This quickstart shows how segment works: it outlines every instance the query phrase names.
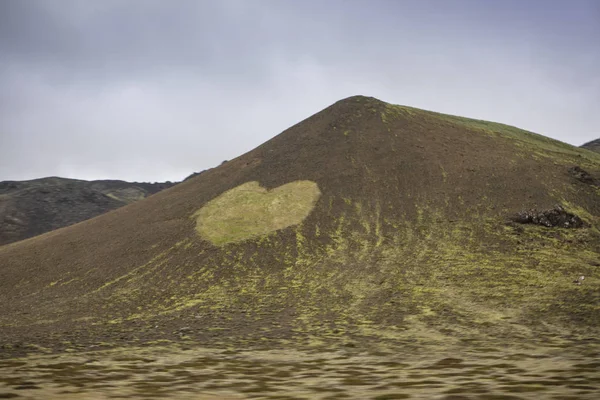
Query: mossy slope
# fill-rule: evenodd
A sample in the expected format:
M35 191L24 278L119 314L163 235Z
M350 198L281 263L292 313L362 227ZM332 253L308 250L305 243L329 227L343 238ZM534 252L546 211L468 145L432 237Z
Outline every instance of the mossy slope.
M600 207L598 187L577 181L567 170L576 164L596 176L600 176L600 155L506 125L455 117L386 103L360 95L338 102L234 160L143 201L89 221L18 244L0 247L0 300L6 311L0 318L0 327L8 336L76 329L83 335L119 337L121 331L135 331L138 337L162 337L181 325L191 325L207 341L215 330L225 330L228 338L294 338L312 335L322 338L343 334L389 340L410 337L423 341L504 335L532 339L541 333L563 335L597 331L600 326L600 280L598 276L600 256ZM295 182L314 182L319 194L308 186L296 195L307 196L306 206L284 212L303 216L262 229L246 225L239 236L227 237L231 230L217 224L218 235L212 242L196 232L198 209L219 217L214 199L225 199L233 188L251 188L250 193L263 194ZM508 222L509 216L523 209L552 207L557 203L586 220L590 227L574 230L521 226ZM245 210L249 213L265 211L265 205L253 197ZM580 274L587 277L582 285L572 283Z
M193 215L196 219L196 228L201 237L216 245L221 245L240 241L271 233L302 222L312 210L321 193L316 183L308 181L298 181L289 183L269 191L261 187L258 182L248 182L222 194L205 205Z

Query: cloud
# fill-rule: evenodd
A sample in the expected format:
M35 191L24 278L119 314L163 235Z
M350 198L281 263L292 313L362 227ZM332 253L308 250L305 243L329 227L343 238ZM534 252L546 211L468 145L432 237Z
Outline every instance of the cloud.
M132 180L177 180L243 153L339 99L356 94L372 95L385 101L512 124L577 145L599 137L600 81L595 71L600 59L597 41L600 36L598 5L593 1L551 3L538 1L497 3L466 0L448 1L248 1L241 0L168 2L140 0L82 2L73 0L41 1L6 0L0 3L0 156L0 179L23 179L54 175L84 178L118 178Z

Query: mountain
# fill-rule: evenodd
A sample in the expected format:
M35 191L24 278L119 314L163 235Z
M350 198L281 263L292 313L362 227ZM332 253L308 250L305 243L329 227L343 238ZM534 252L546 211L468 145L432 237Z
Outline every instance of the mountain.
M583 148L597 152L600 152L600 139L596 139L596 140L591 141L581 146Z
M173 183L133 183L116 180L102 180L90 181L51 177L26 181L6 181L0 182L0 246L6 244L21 240L86 220L146 197L166 188L173 186Z
M372 97L354 96L338 102L290 128L250 152L140 201L69 227L0 247L0 332L6 355L27 352L35 345L57 351L182 340L225 348L297 342L308 344L337 341L360 347L402 341L415 344L433 342L443 344L503 338L504 342L551 341L557 338L597 337L600 326L600 188L600 155L511 126L388 104Z

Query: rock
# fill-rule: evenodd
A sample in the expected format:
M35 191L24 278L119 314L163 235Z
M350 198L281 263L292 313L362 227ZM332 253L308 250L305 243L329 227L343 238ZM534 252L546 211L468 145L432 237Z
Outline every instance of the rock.
M568 172L575 178L581 182L587 184L593 185L596 186L600 186L600 179L596 179L590 174L579 166L575 166L570 168Z
M540 225L548 227L573 228L581 228L587 225L580 217L568 212L562 207L562 206L558 205L551 209L540 211L534 209L520 212L512 218L513 221L522 224L531 224Z

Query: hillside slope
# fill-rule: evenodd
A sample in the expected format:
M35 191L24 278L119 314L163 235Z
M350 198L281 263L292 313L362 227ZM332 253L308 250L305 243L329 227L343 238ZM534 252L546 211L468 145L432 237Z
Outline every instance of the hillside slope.
M173 185L172 183L133 183L116 180L102 180L90 181L52 177L25 181L6 181L0 182L0 246L6 244L18 241L83 221L141 199Z
M596 139L596 140L591 141L581 146L581 147L592 151L599 152L600 152L600 139Z
M509 126L387 104L376 99L358 96L337 102L244 155L146 199L85 222L0 248L0 332L5 343L30 343L57 348L184 338L205 343L261 343L265 340L335 340L340 337L362 343L402 340L449 342L490 337L510 337L522 340L597 332L600 325L600 224L600 193L595 180L582 180L580 170L596 178L600 176L600 155ZM579 229L515 223L515 214L532 209L549 210L559 205L585 222Z

